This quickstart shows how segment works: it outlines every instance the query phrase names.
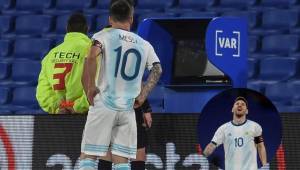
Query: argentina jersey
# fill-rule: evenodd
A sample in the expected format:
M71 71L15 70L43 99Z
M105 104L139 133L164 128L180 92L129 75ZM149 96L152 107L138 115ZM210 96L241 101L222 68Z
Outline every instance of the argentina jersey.
M255 122L250 120L246 120L243 124L239 125L235 125L232 121L224 124L220 127L218 129L213 137L212 142L218 146L223 144L225 155L225 170L258 170L257 163L257 149L254 140L254 138L262 134L262 129L260 125Z
M134 99L139 95L141 88L142 78L146 66L150 70L155 62L160 62L152 46L146 41L137 35L133 33L120 29L111 28L111 29L104 31L100 31L93 36L94 39L100 42L102 50L100 71L96 85L100 90L100 94L106 106L114 110L121 111L133 109Z

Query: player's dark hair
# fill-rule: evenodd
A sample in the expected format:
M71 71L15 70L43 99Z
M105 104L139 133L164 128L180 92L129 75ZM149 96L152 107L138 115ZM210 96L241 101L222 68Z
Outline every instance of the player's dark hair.
M235 100L235 102L234 103L240 100L244 101L247 107L248 107L248 103L246 99L244 97L240 96L238 96Z
M114 20L119 22L123 22L129 20L133 13L133 6L128 3L127 0L117 0L111 4L109 14L113 19Z
M85 34L87 34L88 28L87 22L85 16L80 12L76 12L74 13L69 17L67 27L67 32L79 32Z

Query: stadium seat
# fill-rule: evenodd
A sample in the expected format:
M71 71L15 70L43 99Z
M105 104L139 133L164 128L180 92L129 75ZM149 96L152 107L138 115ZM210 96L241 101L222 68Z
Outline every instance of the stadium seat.
M265 54L266 54L287 55L291 53L293 53L297 52L300 43L299 42L299 37L295 35L291 35L291 34L289 35L272 35L263 37L262 42L262 47L261 52Z
M271 81L275 82L284 81L289 79L296 75L297 69L297 60L294 58L293 58L271 57L269 58L267 58L260 61L260 72L259 79L265 81Z
M0 58L5 57L9 55L10 55L11 51L12 51L11 48L11 42L8 40L6 40L0 39Z
M68 15L62 15L57 17L56 22L56 34L65 34L66 32L66 28L68 20L70 16L70 14L66 14ZM85 16L87 20L88 24L89 30L93 31L94 29L94 21L93 23L94 19L93 16L89 15Z
M32 0L16 0L16 8L17 12L20 11L24 11L37 12L41 12L45 9L50 8L52 5L52 0L40 0L34 2L34 4Z
M290 1L288 0L261 0L260 3L260 4L262 7L273 8L288 8L290 4Z
M108 13L104 14L103 12L103 14L96 17L96 26L95 30L98 31L102 29L108 25L109 25L109 21L108 20L109 15Z
M255 78L258 72L257 62L258 61L252 58L248 58L248 79Z
M13 20L11 16L1 15L0 16L0 34L4 34L12 31L12 25L13 21L11 20Z
M38 109L38 104L35 96L36 94L36 87L19 87L14 89L12 95L12 99L11 104L17 106L25 106L26 108L37 109Z
M9 100L10 89L9 88L1 87L0 88L0 105L6 104Z
M278 83L267 85L266 88L265 94L272 102L277 103L283 104L286 105L290 105L291 103L292 97L294 92L292 90L291 85L285 82L281 82L283 83Z
M39 72L40 74L41 66L40 61L22 60L17 60L12 63L12 81L14 81L7 84L9 86L17 87L27 85L36 85L37 83Z
M49 51L51 47L51 41L48 39L27 38L26 38L19 38L15 40L14 57L19 58L35 59L39 60L43 58Z
M21 35L35 36L44 34L49 32L52 28L52 17L48 15L25 15L23 16L18 16L16 19L16 33Z
M271 10L267 10L263 12L262 17L262 22L261 27L258 28L251 31L252 34L261 35L279 34L288 33L290 26L294 26L297 25L298 19L298 12L296 11L280 9L273 9Z
M13 1L11 0L0 0L0 11L1 11L11 8L13 4Z
M229 11L225 11L220 15L225 16L242 17L246 19L247 19L249 28L253 28L257 26L258 24L258 16L257 11L250 10L248 11L244 11L233 10Z
M110 3L111 0L97 0L97 3L96 8L99 9L109 9Z
M11 63L0 61L0 80L2 80L7 79L10 75L10 67L11 69L10 64Z
M56 9L61 10L82 10L86 8L90 8L93 4L93 0L56 0Z
M225 11L232 10L247 10L249 6L255 5L256 1L257 0L247 0L249 1L241 0L220 0L218 4L217 3L217 8L212 8L219 11L222 11L227 10Z
M203 10L207 10L207 8L208 8L215 4L215 0L179 0L178 4L178 8L182 9L186 9Z
M249 48L248 48L250 53L256 52L258 48L259 44L259 38L256 36L252 36L254 35L250 36L249 37L249 45L248 43Z
M161 1L145 0L139 0L136 7L138 9L147 9L163 11L164 9L169 8L174 4L174 0L167 0Z
M295 10L292 10L293 15L290 17L293 17L289 19L290 21L290 32L291 34L295 34L299 35L300 33L300 10L299 12L300 6L300 0L299 2L299 8Z
M247 83L247 88L257 91L263 93L264 91L264 86L262 82L258 80L249 80Z

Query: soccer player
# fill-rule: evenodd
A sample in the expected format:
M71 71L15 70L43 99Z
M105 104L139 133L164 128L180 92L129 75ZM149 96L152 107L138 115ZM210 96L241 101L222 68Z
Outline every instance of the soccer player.
M206 147L203 153L206 157L212 154L217 147L222 144L224 145L225 157L225 170L257 170L257 149L261 161L263 166L267 164L267 158L265 146L263 140L262 134L262 130L261 126L257 123L253 121L245 119L248 112L248 105L247 101L244 97L238 96L235 100L232 110L233 114L233 120L230 122L224 124L217 129L211 142Z
M133 7L125 0L118 0L111 4L110 11L109 21L112 26L110 30L97 32L93 37L93 43L89 54L87 58L88 84L88 90L87 95L90 105L87 121L84 130L81 148L80 165L80 170L95 170L97 165L96 162L97 157L104 159L107 154L109 146L112 154L112 160L115 165L115 170L125 170L129 169L128 158L136 159L137 141L137 132L135 114L133 109L141 106L158 81L162 72L158 57L150 43L144 40L136 34L129 32L133 19ZM146 67L151 71L145 85L141 88L142 76ZM96 70L97 66L98 56L100 56L102 61L98 75ZM97 74L97 80L95 79Z
M89 105L81 83L80 83L82 75L84 62L91 46L91 40L86 36L88 29L87 22L83 14L79 13L73 13L68 20L67 29L67 33L64 38L64 42L52 49L42 61L42 66L38 82L36 97L41 107L45 112L52 113L87 113Z

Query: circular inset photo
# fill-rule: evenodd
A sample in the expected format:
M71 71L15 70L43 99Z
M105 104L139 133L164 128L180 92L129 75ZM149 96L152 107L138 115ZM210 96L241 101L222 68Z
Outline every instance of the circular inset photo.
M204 107L199 117L197 129L198 141L200 145L203 156L207 157L209 161L220 168L227 170L255 170L270 162L275 154L281 142L281 118L276 108L268 98L258 92L249 89L241 88L234 88L222 92L211 99Z

